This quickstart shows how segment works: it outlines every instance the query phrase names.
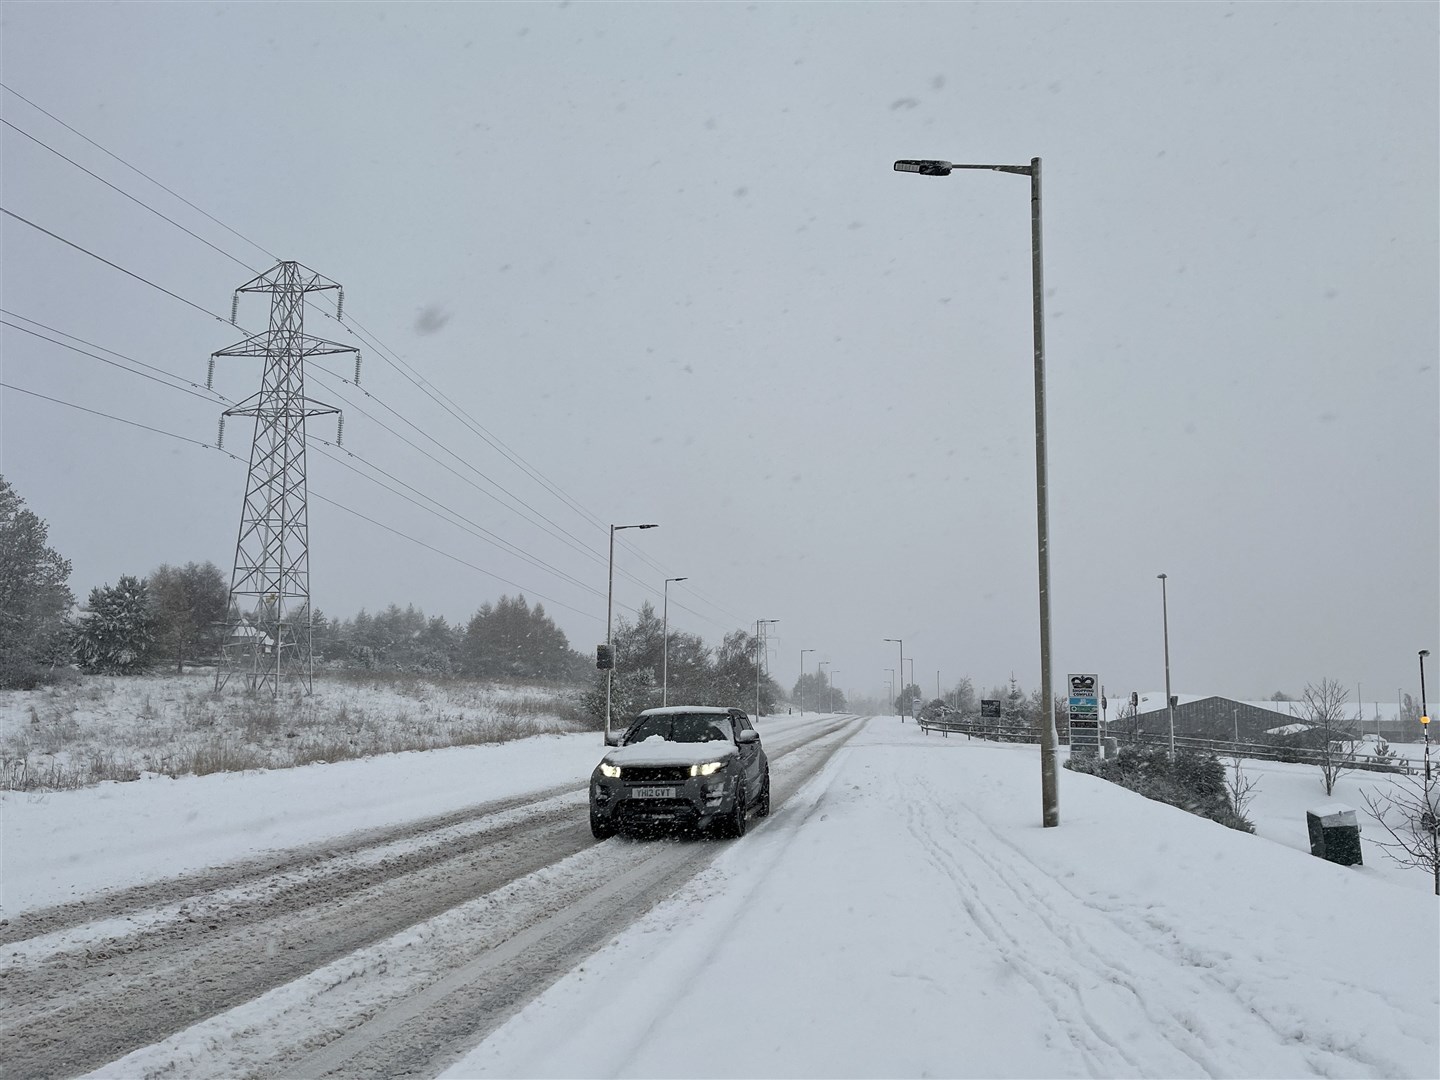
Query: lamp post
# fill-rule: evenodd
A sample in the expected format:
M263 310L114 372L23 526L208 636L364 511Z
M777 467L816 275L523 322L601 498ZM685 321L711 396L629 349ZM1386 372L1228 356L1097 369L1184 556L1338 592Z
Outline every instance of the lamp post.
M755 716L758 721L760 713L762 667L761 663L763 654L762 633L763 627L769 624L777 623L779 619L757 620L756 643L757 650L756 661L756 707Z
M799 685L803 688L803 683L805 654L816 651L815 649L802 649L800 652L800 681ZM801 694L802 713L803 717L805 711L803 693Z
M904 666L903 639L882 639L887 642L898 643L900 660L898 672L896 675L897 682L903 684L904 676ZM900 702L901 706L900 718L903 725L905 718L905 704L903 700L903 686L899 690L902 698Z
M611 716L613 672L612 614L613 610L613 579L615 532L627 529L652 529L659 526L653 524L619 525L611 524L609 528L609 564L607 598L607 629L606 644L610 659L611 666L606 669L606 695L605 738L608 746L612 731Z
M1032 305L1034 365L1034 402L1036 441L1037 530L1042 706L1041 745L1042 801L1043 827L1054 827L1059 825L1057 755L1058 736L1055 729L1051 675L1047 463L1046 444L1044 323L1041 194L1041 159L1036 157L1027 165L960 164L931 160L899 160L894 163L895 171L941 176L949 175L952 170L982 170L1029 176L1031 184Z
M1174 701L1172 696L1168 644L1168 602L1166 586L1167 576L1164 572L1156 576L1162 581L1162 617L1163 621L1166 701L1169 720L1169 754L1172 760L1176 757Z
M688 577L665 578L664 586L662 664L662 707L668 704L668 585L672 582L688 581Z
M1429 719L1425 683L1425 659L1429 654L1429 650L1419 650L1419 655L1422 707L1421 720L1424 739L1424 770L1425 778L1428 782L1431 776L1429 726Z
M828 695L832 713L836 712L837 704L837 700L835 692L834 676L838 673L833 667L829 675Z

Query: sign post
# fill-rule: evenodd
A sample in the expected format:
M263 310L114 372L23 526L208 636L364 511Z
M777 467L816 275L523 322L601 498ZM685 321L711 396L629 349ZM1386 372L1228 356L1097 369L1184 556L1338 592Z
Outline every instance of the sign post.
M1068 679L1068 715L1072 756L1095 756L1100 751L1100 711L1098 674L1069 674Z
M980 711L982 735L985 727L985 722L991 720L995 721L998 736L999 721L1002 715L1000 699L981 699L981 713Z

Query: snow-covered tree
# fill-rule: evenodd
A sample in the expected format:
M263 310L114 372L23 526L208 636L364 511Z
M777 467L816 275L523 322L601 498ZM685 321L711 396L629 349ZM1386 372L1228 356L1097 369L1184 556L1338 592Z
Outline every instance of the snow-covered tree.
M48 529L47 524L27 508L8 482L0 476L0 688L29 688L44 680L57 664L69 661L69 645L65 616L75 601L68 585L70 563L47 545Z
M110 674L133 674L144 670L152 660L155 646L155 612L146 582L133 576L122 576L114 586L93 587L86 607L77 618L74 636L76 658L86 670Z

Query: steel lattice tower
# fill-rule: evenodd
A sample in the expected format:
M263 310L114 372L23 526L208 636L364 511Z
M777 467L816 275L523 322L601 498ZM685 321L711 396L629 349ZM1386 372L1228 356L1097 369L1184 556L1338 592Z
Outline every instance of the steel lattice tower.
M211 355L210 371L217 357L264 357L265 365L260 391L222 414L221 438L225 416L252 416L255 424L229 597L230 625L216 677L217 693L233 675L243 674L248 691L268 689L277 696L283 680L296 680L309 694L312 684L312 654L306 466L306 418L339 413L340 409L305 397L304 364L307 357L357 351L352 348L306 335L303 330L305 299L310 292L337 290L337 316L343 308L342 287L296 262L284 261L236 289L231 311L233 324L241 293L271 293L269 329Z

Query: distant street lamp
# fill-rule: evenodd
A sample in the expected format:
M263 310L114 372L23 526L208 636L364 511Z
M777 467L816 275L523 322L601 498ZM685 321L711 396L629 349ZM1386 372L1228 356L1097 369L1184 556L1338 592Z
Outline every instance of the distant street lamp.
M1162 581L1162 612L1164 636L1165 680L1166 701L1169 719L1169 755L1173 761L1176 753L1175 740L1175 723L1174 700L1171 690L1170 666L1168 644L1168 603L1166 587L1167 575L1162 573L1156 576Z
M607 600L607 626L606 649L611 664L606 669L606 694L605 739L608 746L611 736L612 725L611 716L612 702L613 656L612 621L613 605L613 577L615 533L625 529L652 529L659 526L652 524L620 525L611 524L609 528L609 566Z
M805 654L816 651L815 649L802 649L800 652L800 682L799 684L802 689L801 699L802 711L802 717L805 712L804 704L803 683Z
M668 704L668 585L672 582L688 581L688 577L665 578L664 587L662 665L662 707Z
M762 670L761 666L763 647L761 634L763 627L770 624L778 623L779 619L757 620L756 641L756 708L755 715L757 720L761 714L761 686Z
M1027 165L958 164L936 160L899 160L894 162L894 171L946 177L954 170L981 170L1030 176L1031 193L1032 305L1034 364L1034 400L1036 447L1037 530L1042 705L1041 752L1043 827L1054 827L1059 825L1057 755L1058 736L1055 729L1051 667L1051 638L1049 584L1048 501L1045 405L1045 370L1041 190L1041 159L1036 157Z
M900 663L897 678L898 682L903 683L904 673L904 664L903 639L882 639L887 642L896 643L899 647ZM900 702L901 706L900 717L903 725L905 718L905 703L902 699ZM899 696L903 699L903 687Z

